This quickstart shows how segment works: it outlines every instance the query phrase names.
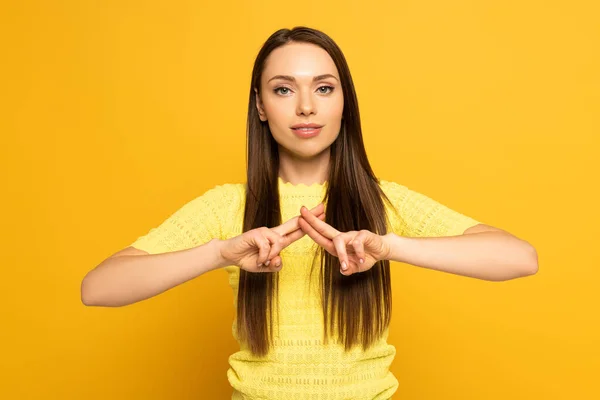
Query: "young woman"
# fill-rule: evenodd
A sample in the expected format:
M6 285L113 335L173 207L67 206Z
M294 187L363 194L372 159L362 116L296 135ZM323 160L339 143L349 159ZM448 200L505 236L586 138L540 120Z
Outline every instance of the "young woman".
M342 52L331 38L319 31L304 27L278 30L266 41L255 60L250 91L247 127L247 183L218 185L190 202L130 246L107 259L83 278L82 299L86 305L120 306L146 299L217 268L226 268L237 308L233 332L241 348L229 358L228 380L233 387L233 399L389 399L399 386L389 369L396 349L387 343L392 304L390 260L486 280L504 280L532 274L538 269L536 251L530 244L502 230L482 224L400 184L378 179L370 167L363 143L358 105L351 75Z

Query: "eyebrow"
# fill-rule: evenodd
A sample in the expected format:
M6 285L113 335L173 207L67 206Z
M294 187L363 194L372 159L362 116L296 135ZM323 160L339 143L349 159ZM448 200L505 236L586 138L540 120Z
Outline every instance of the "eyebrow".
M276 75L267 81L267 83L271 81L272 80L277 79L288 80L286 81L296 82L296 80L293 76L285 75ZM324 74L322 75L314 76L313 78L313 82L314 82L325 79L330 77L335 79L339 81L334 75L330 74Z

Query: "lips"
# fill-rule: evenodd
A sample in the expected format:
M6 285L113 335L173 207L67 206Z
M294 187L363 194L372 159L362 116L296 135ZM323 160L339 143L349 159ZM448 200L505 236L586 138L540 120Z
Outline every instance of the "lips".
M317 129L322 127L323 126L318 124L312 123L304 123L302 124L297 124L292 126L291 128L294 129L301 129L299 130L306 129L306 130L313 129Z
M316 136L320 133L322 126L317 124L298 124L291 127L291 129L295 135L303 139L311 138Z
M301 132L311 132L316 130L320 128L314 127L316 128L292 128L293 130Z

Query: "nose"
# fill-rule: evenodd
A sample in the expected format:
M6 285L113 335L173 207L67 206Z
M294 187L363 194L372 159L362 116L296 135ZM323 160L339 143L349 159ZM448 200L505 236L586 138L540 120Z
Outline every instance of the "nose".
M314 101L311 94L305 91L301 91L298 97L297 106L297 115L305 115L316 114L316 107Z

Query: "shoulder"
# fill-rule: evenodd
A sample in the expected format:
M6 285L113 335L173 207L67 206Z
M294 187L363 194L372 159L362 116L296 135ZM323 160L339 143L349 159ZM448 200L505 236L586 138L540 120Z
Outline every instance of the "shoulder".
M212 186L191 199L184 205L180 211L185 211L195 214L201 212L210 212L214 214L218 214L229 211L233 208L239 207L245 192L245 188L244 184L236 183L224 183Z
M226 209L230 206L238 206L245 196L245 184L241 183L224 183L213 186L195 199L198 203L205 204L209 203L212 205L221 209Z
M382 189L392 189L405 188L407 187L403 185L393 181L391 181L384 179L379 179L379 184Z
M408 210L420 207L422 204L427 203L430 199L422 193L413 190L407 186L400 183L383 179L379 179L379 185L384 195L384 202L387 207L397 212L405 213Z
M421 192L408 187L405 185L395 182L380 179L380 186L383 192L389 200L396 206L398 206L404 209L408 208L437 207L442 205L427 195Z
M383 192L387 197L396 199L401 198L405 196L412 191L406 186L396 182L383 179L379 179L379 185Z
M220 196L229 197L233 196L234 197L241 196L245 194L245 184L241 183L222 183L224 184L219 184L212 187L206 191L203 195L209 195L209 197L217 198Z

